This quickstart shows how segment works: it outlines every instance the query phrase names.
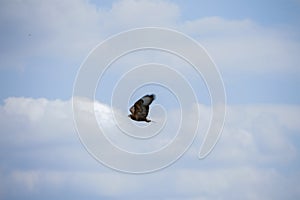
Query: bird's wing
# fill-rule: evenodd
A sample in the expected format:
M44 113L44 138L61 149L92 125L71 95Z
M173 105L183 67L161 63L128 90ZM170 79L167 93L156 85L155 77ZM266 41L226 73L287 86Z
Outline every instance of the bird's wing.
M153 94L151 95L146 95L140 99L144 100L143 101L143 105L148 106L150 105L155 98L155 95Z

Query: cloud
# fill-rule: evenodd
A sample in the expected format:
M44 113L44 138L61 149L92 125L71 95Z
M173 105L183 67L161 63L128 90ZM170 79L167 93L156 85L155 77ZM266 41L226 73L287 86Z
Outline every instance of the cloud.
M1 49L2 57L1 68L8 68L12 67L22 68L34 64L33 60L40 58L51 60L54 58L62 60L67 60L79 56L83 59L87 53L96 43L100 41L101 36L100 27L98 26L99 14L95 6L88 4L86 1L79 0L75 1L47 1L43 2L29 1L25 3L20 1L19 2L1 1L1 22L2 32L1 43L3 43Z
M111 9L105 11L101 13L104 19L110 19L108 20L103 20L104 30L108 30L112 32L116 33L123 30L130 29L138 27L153 26L170 27L175 25L180 15L180 11L179 7L175 4L167 1L158 1L160 0L151 1L141 0L143 1L129 0L125 0L123 1L117 1L113 3Z
M116 198L125 196L134 198L141 197L153 198L157 197L209 199L221 198L270 199L294 198L299 197L297 180L299 176L299 170L293 164L298 162L299 152L299 144L292 138L297 138L300 128L294 117L300 114L300 106L275 105L229 106L227 119L221 139L211 154L204 160L197 160L197 152L202 141L199 136L189 151L171 167L153 174L136 176L124 174L107 169L93 159L83 148L73 127L72 114L70 101L23 98L8 98L0 108L1 136L0 144L3 149L0 154L1 159L1 174L0 195L4 198L12 197L17 199L21 196L45 197L50 194L58 197L62 196L83 197L89 196L95 198L99 197ZM99 102L96 109L104 110L101 119L106 120L110 115L109 107ZM210 110L208 106L200 105L202 122L207 122ZM200 125L200 133L205 130L206 126ZM167 190L161 191L162 184ZM13 192L18 189L18 193Z
M5 1L1 2L1 10L0 14L2 31L1 44L1 68L23 68L34 64L33 59L43 58L50 61L54 59L64 61L75 60L79 63L82 61L91 49L108 36L131 28L145 26L168 26L176 21L179 14L179 8L174 4L162 1L138 1L130 0L114 2L111 9L101 9L85 0L77 0L75 1L51 1L39 2L35 1L19 2L13 2Z
M254 71L255 72L265 72L271 70L287 71L292 70L297 70L299 42L291 37L292 33L287 30L261 26L251 19L233 20L225 19L219 16L188 20L181 18L181 10L176 3L165 1L137 1L133 0L115 1L110 8L97 7L87 1L78 0L74 1L54 2L55 1L40 2L32 1L24 3L14 3L7 1L1 2L1 21L3 34L1 51L2 59L1 67L10 67L17 66L22 67L34 64L32 60L41 57L48 60L55 58L59 60L81 62L91 49L107 37L118 32L138 27L153 26L174 28L183 32L198 40L205 47L221 69Z
M223 132L223 139L221 139L216 150L221 149L226 149L226 151L221 151L216 154L216 158L229 163L233 160L242 165L253 165L250 163L261 164L272 164L287 163L293 160L298 156L297 145L292 142L291 140L299 130L298 124L294 121L292 116L299 115L300 111L298 106L294 106L278 105L274 106L266 105L247 106L230 106L228 109L228 113L226 127Z
M7 139L14 143L19 144L24 144L34 142L56 142L61 139L66 139L69 135L73 128L71 112L71 108L69 103L58 100L50 101L46 99L42 98L38 99L26 98L18 98L12 97L5 100L5 106L1 108L1 122L3 126L9 128L3 138L4 140ZM16 135L9 134L10 131L14 132ZM35 131L31 131L32 128ZM8 124L5 126L3 125Z
M135 176L119 173L104 167L97 162L85 151L74 128L71 101L11 97L6 99L0 109L0 180L0 199L18 199L26 197L33 199L60 198L96 199L103 198L130 198L211 199L299 199L299 139L300 126L297 119L300 113L299 105L254 105L228 106L228 116L221 139L212 153L205 159L200 161L196 159L209 119L209 106L200 105L200 134L191 148L181 159L172 166L154 174ZM64 62L80 63L87 54L90 49L108 36L130 28L145 26L158 26L175 28L195 38L204 46L220 68L228 73L238 71L249 71L267 74L274 73L293 73L298 70L298 62L299 42L290 36L289 30L280 30L270 27L264 27L251 19L233 20L220 17L211 17L191 20L187 21L181 17L181 9L174 3L166 1L139 1L127 0L114 2L110 8L97 7L89 2L78 0L71 3L67 1L37 1L17 2L3 1L0 7L1 39L1 68L14 67L27 67L32 65L57 67L65 67ZM105 121L112 140L126 148L139 151L148 151L164 145L169 138L164 138L147 146L141 143L124 140L116 134L110 107L98 101L96 109L100 121ZM158 62L162 61L158 55L139 57L139 62L152 61L154 56ZM137 61L135 56L125 62ZM87 104L83 104L81 108L84 113ZM172 110L172 116L177 114L178 110ZM178 61L174 59L173 63L178 65ZM94 142L101 146L99 141Z
M261 169L245 167L240 167L234 168L227 169L189 170L182 170L178 172L176 182L176 191L183 196L188 198L203 199L250 199L281 199L283 198L292 199L299 195L298 192L290 188L297 182L295 178L282 176L279 172L273 169ZM196 180L201 180L203 181L196 182Z
M221 69L253 72L264 73L274 70L278 72L291 71L299 71L297 64L299 60L296 54L300 49L300 45L298 40L292 39L292 33L287 30L278 29L270 27L264 27L250 19L238 20L229 20L219 17L208 17L184 22L181 27L182 31L194 37L205 46L209 53Z

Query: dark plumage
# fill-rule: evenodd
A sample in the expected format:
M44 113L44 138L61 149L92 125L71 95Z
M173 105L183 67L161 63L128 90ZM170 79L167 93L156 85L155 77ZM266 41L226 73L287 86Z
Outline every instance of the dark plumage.
M131 114L129 115L128 115L132 120L139 121L151 122L151 120L147 119L147 117L149 110L149 106L155 98L155 95L153 94L151 95L146 95L144 96L136 102L135 103L130 109Z

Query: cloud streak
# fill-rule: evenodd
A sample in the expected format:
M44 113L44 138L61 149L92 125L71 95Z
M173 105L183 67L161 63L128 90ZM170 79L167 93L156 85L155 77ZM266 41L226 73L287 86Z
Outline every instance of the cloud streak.
M93 5L80 0L69 2L37 2L33 1L27 4L6 2L2 2L1 15L4 34L1 50L3 57L1 67L24 66L23 60L30 66L30 59L45 55L47 59L56 58L64 60L74 59L85 55L97 44L109 35L133 28L149 26L167 27L176 29L188 34L196 39L205 46L221 68L259 72L271 69L282 71L293 69L298 70L295 66L298 61L299 41L292 39L292 33L287 30L281 30L274 28L265 28L250 19L230 20L217 16L188 20L180 19L181 9L174 3L163 1L143 1L127 0L114 2L109 9L100 9Z

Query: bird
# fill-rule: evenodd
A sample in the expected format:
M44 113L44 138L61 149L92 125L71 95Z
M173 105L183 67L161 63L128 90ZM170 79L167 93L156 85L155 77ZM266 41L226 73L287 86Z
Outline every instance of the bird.
M134 103L134 105L128 110L132 113L131 114L127 116L129 117L133 120L138 121L144 121L148 123L152 121L151 120L146 118L149 112L149 105L152 103L156 96L153 94L149 95L147 94Z

